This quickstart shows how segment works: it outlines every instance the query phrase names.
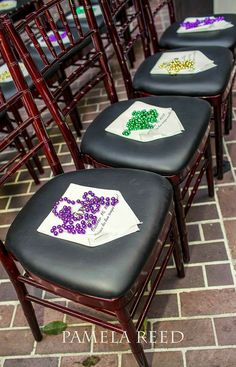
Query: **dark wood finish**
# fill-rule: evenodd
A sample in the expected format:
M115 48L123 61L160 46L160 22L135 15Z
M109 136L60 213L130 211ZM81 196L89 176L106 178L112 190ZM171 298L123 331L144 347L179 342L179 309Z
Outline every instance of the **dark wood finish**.
M105 53L94 14L93 13L89 1L85 1L84 5L89 29L85 32L82 28L79 19L76 14L76 6L74 0L70 1L62 0L52 0L30 15L16 27L14 25L8 16L1 17L1 21L8 35L14 44L17 51L25 65L34 82L36 89L44 101L54 120L58 126L68 146L77 169L83 168L80 158L80 152L66 121L67 116L74 112L77 104L80 99L101 81L103 82L107 92L108 97L112 104L118 100ZM59 84L51 91L47 82L44 77L53 66L60 63L66 71L60 70ZM39 71L26 47L27 43L33 43L44 66L42 70ZM39 21L42 17L48 25L49 29L52 30L57 40L59 49L56 53L44 28ZM65 46L60 35L55 22L51 15L52 14L63 22L63 29L59 30L67 32L69 43ZM74 18L74 31L77 32L77 37L73 36L71 32L63 8L67 4ZM75 91L71 92L71 87L78 78L82 78L86 72L96 70L96 73L80 83L77 83ZM47 46L43 48L39 45L38 38L42 36ZM62 96L68 94L64 101L64 108L60 103ZM34 31L35 25L38 29L38 34L36 38ZM73 53L73 49L80 47L80 52ZM79 121L77 120L77 126L79 129ZM47 54L51 55L50 59ZM86 58L82 55L86 54Z
M9 146L14 143L18 146L18 152L8 161L0 167L1 176L0 180L0 184L3 183L24 164L30 169L29 163L31 158L35 157L38 151L42 148L51 166L54 174L62 173L62 169L51 142L47 134L44 126L39 116L39 112L29 91L28 86L23 76L15 56L8 41L5 37L0 26L0 51L2 58L6 63L9 69L11 75L16 86L15 94L6 101L1 91L0 92L0 111L14 110L16 105L20 105L24 108L25 116L24 120L22 117L17 121L17 125L13 127L9 119L8 124L8 133L0 140L0 151L4 151ZM28 127L30 127L35 133L36 139L23 147L21 142Z
M214 11L213 6L213 0L201 0L195 1L197 0L174 0L174 5L176 17L177 22L178 21L182 21L184 18L194 16L204 16L213 14Z

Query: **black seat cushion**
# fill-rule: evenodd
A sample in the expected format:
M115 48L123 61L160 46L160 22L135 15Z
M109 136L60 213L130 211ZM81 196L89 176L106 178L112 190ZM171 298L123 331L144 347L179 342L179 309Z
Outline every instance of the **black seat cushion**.
M187 165L196 151L206 131L209 121L211 111L208 103L198 99L187 97L149 97L138 99L149 104L162 107L172 107L185 129L183 133L167 138L156 140L149 142L140 142L122 137L105 131L105 128L134 102L134 100L126 101L111 105L100 114L88 128L82 140L81 147L82 152L89 155L99 162L116 167L125 167L141 169L158 173L168 176L181 172Z
M222 30L212 31L183 34L175 33L179 27L181 22L174 22L171 26L167 28L160 39L159 46L162 48L166 49L182 47L190 47L213 46L219 46L228 48L233 50L236 44L236 14L218 14L215 16L223 15L226 21L231 22L235 26L230 28Z
M172 202L172 189L168 181L164 178L154 174L142 171L122 169L99 169L95 170L87 170L68 173L58 176L47 183L33 196L17 216L9 230L6 241L7 248L11 251L27 270L44 279L85 294L108 298L118 297L124 294L134 283L141 271L153 248L159 235ZM39 233L37 229L41 223L50 212L55 202L63 195L70 183L100 188L119 190L134 212L143 223L140 227L140 231L126 236L100 246L92 248Z
M209 59L213 60L217 66L209 70L195 74L183 75L155 75L150 73L150 72L163 53L158 53L146 59L140 66L134 76L133 82L134 90L143 91L153 94L162 95L175 95L200 96L214 96L222 93L225 89L230 78L233 61L232 53L227 49L219 47L202 47L197 49L205 54ZM195 50L195 48L184 48L178 50L185 51L190 49Z

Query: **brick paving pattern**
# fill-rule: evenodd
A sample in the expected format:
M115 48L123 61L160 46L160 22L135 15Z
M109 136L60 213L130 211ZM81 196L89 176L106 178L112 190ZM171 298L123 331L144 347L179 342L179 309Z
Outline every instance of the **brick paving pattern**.
M215 198L208 199L205 179L201 184L199 192L188 217L188 225L191 254L191 261L186 267L186 276L183 280L176 277L173 261L170 262L148 315L148 331L157 331L157 343L144 343L147 356L152 366L167 367L236 367L236 294L235 289L236 249L236 87L234 88L233 129L229 135L225 137L224 146L225 158L231 163L231 170L225 174L224 180L216 182ZM113 343L103 344L88 340L83 343L63 343L62 335L44 337L43 342L35 343L21 310L14 291L0 264L0 367L64 367L84 365L89 355L98 356L96 367L133 367L137 366L128 346L125 342L121 344ZM4 240L7 229L21 208L38 188L30 178L26 169L22 169L0 190L0 237ZM68 332L82 334L85 330L89 333L93 332L98 336L101 329L77 319L41 307L35 306L40 325L57 320L65 320L69 325ZM102 85L85 97L79 107L83 123L84 130L95 116L109 104ZM67 148L55 127L50 127L50 133L65 171L73 170L73 165ZM113 59L113 71L120 100L126 98L121 76ZM46 182L52 176L42 155L41 159L45 166L45 174L41 176L41 183ZM179 343L172 339L171 331L178 331L184 334L183 340ZM52 295L43 293L43 297L52 299ZM62 298L56 301L66 303ZM163 17L161 25L166 21ZM140 55L137 62L142 60Z

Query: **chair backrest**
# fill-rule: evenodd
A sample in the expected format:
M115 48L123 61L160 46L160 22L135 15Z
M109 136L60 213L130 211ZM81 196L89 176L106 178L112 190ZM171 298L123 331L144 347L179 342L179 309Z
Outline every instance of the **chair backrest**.
M13 95L8 99L6 99L0 89L0 106L1 124L6 124L6 129L1 132L0 137L0 150L1 154L0 173L0 184L2 184L24 164L25 164L40 151L43 151L50 165L52 170L55 175L63 172L61 166L50 139L48 136L42 121L37 107L27 85L16 57L0 25L0 49L1 63L5 70L4 74L6 78L12 77L16 87ZM32 142L32 147L29 149L22 139L24 132L29 129L35 134L35 138ZM12 125L11 120L11 111L17 106L21 105L21 121L17 121L17 125ZM4 154L13 146L17 147L17 149L11 149L10 157Z
M146 58L150 55L149 39L146 25L145 24L143 10L142 12L141 0L113 0L109 1L105 0L99 0L100 5L104 16L105 22L113 44L122 72L127 93L129 98L133 98L134 97L132 89L132 78L130 72L130 68L128 63L130 51L141 41L142 49ZM126 21L121 23L117 22L117 17L119 20L119 16L123 16L123 13L126 17ZM126 39L128 35L129 39Z
M146 21L147 29L149 33L152 45L153 52L155 53L160 51L158 40L158 36L159 32L165 30L160 28L161 24L165 23L167 17L168 26L176 21L175 10L173 0L160 0L158 1L142 0L142 4L144 15Z
M6 32L27 69L39 93L42 97L54 120L58 125L69 148L72 156L77 168L81 168L81 161L79 157L79 149L74 143L74 139L66 123L66 118L75 107L80 99L101 81L104 83L108 98L113 103L118 100L100 35L95 16L92 10L90 0L83 1L84 11L83 18L77 17L75 0L51 0L23 20L19 25L15 26L10 19L6 16L1 17L1 22ZM63 72L64 74L59 83L53 85L53 91L49 89L50 86L48 80L59 72ZM63 96L69 88L73 93L70 99L62 106L61 102ZM70 25L73 20L73 27ZM67 19L70 14L70 20Z

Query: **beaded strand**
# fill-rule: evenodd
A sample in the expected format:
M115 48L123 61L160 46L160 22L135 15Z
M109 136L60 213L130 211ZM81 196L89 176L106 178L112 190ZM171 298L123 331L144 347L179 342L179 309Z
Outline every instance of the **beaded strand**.
M131 135L131 131L141 130L148 129L153 129L154 125L153 124L157 122L158 113L156 109L150 109L149 111L145 110L135 111L132 112L132 117L130 118L126 124L126 129L121 133L125 136Z
M52 211L55 217L60 218L63 224L51 226L50 232L55 236L59 236L57 235L66 232L74 235L77 234L86 234L86 230L94 227L97 223L98 219L96 213L99 213L103 207L105 208L110 206L114 206L118 204L119 200L114 197L106 197L102 196L100 197L96 196L94 192L90 190L82 195L82 199L72 200L66 197L61 197L54 205ZM58 210L58 206L63 202L71 205L64 205L62 209ZM75 212L73 212L73 206L80 204L79 209Z
M168 62L165 62L159 65L159 68L162 69L166 69L168 73L172 75L176 75L177 74L183 70L194 70L195 63L194 61L189 59L185 60L181 60L178 58L174 58L174 59Z
M207 17L201 20L202 19L197 19L193 22L184 22L180 24L181 26L182 27L186 29L186 30L199 27L199 26L210 25L214 23L219 22L224 20L224 16L219 16L217 17Z

